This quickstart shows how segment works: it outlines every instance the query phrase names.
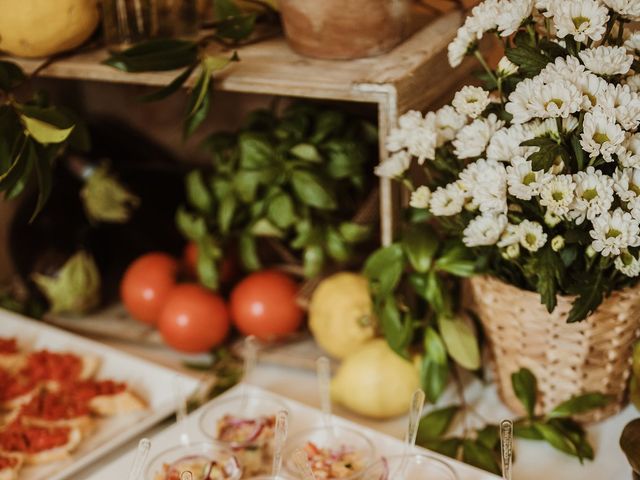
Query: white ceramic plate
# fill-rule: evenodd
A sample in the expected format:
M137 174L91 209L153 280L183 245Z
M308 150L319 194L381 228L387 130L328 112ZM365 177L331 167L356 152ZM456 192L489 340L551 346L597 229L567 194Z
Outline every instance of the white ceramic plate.
M96 356L100 358L100 368L96 378L109 378L127 382L130 387L147 402L149 408L144 411L100 420L94 433L83 441L80 446L68 460L40 466L27 467L21 471L19 480L55 480L70 479L75 472L89 465L100 457L164 419L174 412L176 403L173 385L178 375L185 393L194 393L200 384L198 380L124 353L101 344L29 319L0 308L0 336L17 337L22 347L28 350L47 349L54 351L65 351Z
M206 410L212 405L220 404L227 398L241 393L241 388L249 388L252 395L257 395L273 398L285 404L289 409L290 415L289 438L306 429L322 425L322 415L320 411L297 402L256 387L247 385L239 385L194 412L188 417L185 428L189 435L190 441L195 443L208 440L201 431L199 426L201 418ZM336 417L336 424L358 430L373 442L379 455L394 455L402 452L403 443L399 440L342 418ZM460 480L495 480L500 478L484 471L435 453L427 451L421 448L416 448L416 452L427 453L444 461L454 469ZM90 477L89 480L106 480L125 479L132 463L135 452L132 451L111 463L99 472ZM152 444L150 458L165 450L179 444L181 431L174 425L151 437Z

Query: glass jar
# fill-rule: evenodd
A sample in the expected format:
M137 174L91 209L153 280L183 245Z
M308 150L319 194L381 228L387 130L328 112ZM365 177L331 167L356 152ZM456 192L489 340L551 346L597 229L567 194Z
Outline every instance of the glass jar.
M153 37L156 31L155 20L155 4L156 0L102 0L103 18L103 28L105 43L110 50L119 50L127 47L133 44Z

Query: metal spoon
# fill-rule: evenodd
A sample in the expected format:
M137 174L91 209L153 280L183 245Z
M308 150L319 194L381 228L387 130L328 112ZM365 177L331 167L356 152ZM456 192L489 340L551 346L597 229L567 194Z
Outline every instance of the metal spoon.
M401 463L397 473L396 474L397 478L403 480L407 469L409 456L415 445L417 434L425 399L425 394L421 389L417 389L413 394L409 416L409 421L404 444Z
M176 406L176 420L180 434L179 438L182 445L188 445L190 442L187 425L187 395L185 391L181 377L177 374L174 378L174 390Z
M323 422L326 428L332 429L333 423L331 399L330 387L331 377L331 371L330 360L326 357L321 357L316 361L318 386Z
M150 439L146 438L142 438L139 442L131 469L127 480L142 480L142 470L146 461L151 445Z
M502 460L502 476L504 480L511 480L512 478L513 441L513 422L510 420L503 420L500 425L501 458Z
M303 480L317 480L312 470L308 460L308 457L305 451L301 449L296 449L292 455L292 460Z
M248 401L249 393L248 380L255 369L258 359L258 342L255 336L251 335L245 338L243 346L243 357L244 355L242 382L243 382L240 406L239 410L244 412Z
M288 412L285 410L279 410L276 416L274 439L274 451L272 467L272 477L276 480L279 476L282 466L282 459L284 447L288 431Z

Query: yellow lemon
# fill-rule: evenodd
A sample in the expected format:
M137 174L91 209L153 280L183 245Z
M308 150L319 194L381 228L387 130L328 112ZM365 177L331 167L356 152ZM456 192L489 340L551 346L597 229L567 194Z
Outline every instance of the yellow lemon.
M420 387L420 383L418 371L413 364L392 351L384 339L376 339L369 342L344 360L332 382L332 396L335 401L356 413L373 418L382 419L394 417L406 413L409 409L412 396L416 389Z
M89 38L96 28L100 18L96 0L0 0L0 49L16 56L29 57L45 57L77 47Z
M312 334L319 345L333 357L341 359L375 336L375 322L370 294L367 279L361 275L349 272L342 272L333 275L322 281L313 293L310 303L309 312L309 324Z

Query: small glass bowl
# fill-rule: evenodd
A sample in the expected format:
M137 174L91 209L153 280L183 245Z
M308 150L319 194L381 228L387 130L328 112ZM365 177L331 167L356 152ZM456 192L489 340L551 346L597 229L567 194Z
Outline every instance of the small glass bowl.
M445 462L433 456L421 454L412 454L406 460L407 464L402 480L459 480L453 469ZM384 457L370 468L366 475L367 480L394 480L398 479L399 470L402 464L404 456L400 455L394 455L396 456Z
M230 474L230 480L239 480L242 476L242 469L238 461L235 457L232 451L219 445L204 442L195 444L176 446L161 453L152 459L148 465L145 476L145 480L156 480L161 477L165 465L171 465L181 460L191 458L202 457L212 461L223 461Z
M293 452L298 449L303 449L308 442L312 442L316 446L321 449L336 449L344 446L352 449L360 454L362 458L363 466L362 470L358 472L354 472L351 476L342 478L341 480L347 480L366 479L365 474L376 461L376 451L372 442L364 435L358 431L353 429L336 425L331 427L323 427L315 428L303 431L292 437L288 443L289 447L285 453L285 467L288 473L293 476L297 475L297 469L293 462Z

